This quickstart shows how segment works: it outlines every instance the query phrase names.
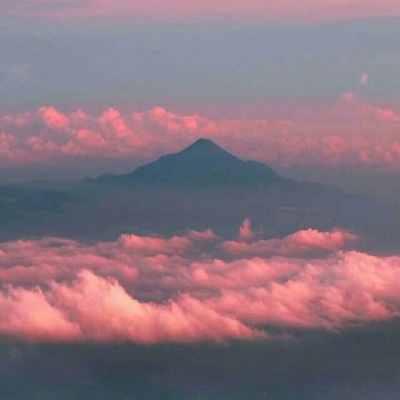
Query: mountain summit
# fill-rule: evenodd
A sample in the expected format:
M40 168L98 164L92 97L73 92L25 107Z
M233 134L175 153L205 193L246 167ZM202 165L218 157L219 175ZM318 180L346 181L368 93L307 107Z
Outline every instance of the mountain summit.
M204 138L200 138L189 146L179 153L194 154L212 155L226 153L224 154L229 154L228 152L223 149L211 140L209 139Z
M264 184L283 179L277 175L273 169L264 164L254 161L245 161L224 150L211 140L201 138L188 147L177 153L162 156L157 160L141 167L129 174L121 175L104 175L96 180L105 183L120 183L124 182L134 184L163 186L210 187L229 185L239 185Z

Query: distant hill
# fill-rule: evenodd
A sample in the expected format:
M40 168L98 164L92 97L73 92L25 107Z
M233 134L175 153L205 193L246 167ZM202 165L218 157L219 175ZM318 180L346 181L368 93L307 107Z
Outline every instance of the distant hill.
M210 140L201 138L180 152L162 156L157 160L141 167L129 174L117 175L104 175L89 181L101 183L116 184L127 183L134 185L199 187L244 186L256 184L265 184L286 179L278 175L273 169L266 165L255 161L245 161L226 151Z

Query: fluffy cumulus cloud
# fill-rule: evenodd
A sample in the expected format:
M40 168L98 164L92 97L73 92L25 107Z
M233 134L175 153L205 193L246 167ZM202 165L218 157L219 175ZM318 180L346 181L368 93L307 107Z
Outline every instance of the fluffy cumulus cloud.
M285 166L300 163L331 164L365 164L394 169L400 168L400 141L398 135L400 128L400 113L394 109L379 107L361 100L353 93L346 93L337 103L322 107L308 107L301 110L291 110L291 118L281 119L275 117L251 120L247 119L213 119L198 115L179 115L158 107L142 113L123 114L112 108L97 116L88 114L81 110L66 115L51 107L44 107L34 111L0 116L0 165L44 164L65 164L65 160L74 160L74 166L89 159L103 158L125 160L134 160L138 163L149 161L165 153L178 151L200 137L206 137L214 140L222 146L244 158L253 159ZM361 81L367 83L367 76L363 75Z
M66 19L103 17L122 19L156 19L229 18L250 19L291 22L296 21L312 22L324 20L378 16L392 16L400 14L400 8L397 0L327 0L317 3L312 0L282 0L275 2L269 2L257 0L250 2L244 2L240 0L223 0L213 1L207 0L192 2L184 0L167 0L162 2L155 0L116 0L112 1L104 0L46 0L35 0L15 2L8 0L4 0L7 13L16 16L25 16L30 12L37 16L53 17Z
M55 238L8 242L0 244L0 334L30 341L129 341L146 344L169 341L182 342L244 340L266 340L276 337L264 327L279 328L284 336L296 329L317 329L338 330L372 321L383 321L398 317L400 309L400 297L396 284L400 275L400 256L379 257L351 250L357 239L354 234L339 230L320 232L312 229L301 231L282 239L265 240L251 230L249 222L245 222L238 234L237 240L226 241L209 231L201 232L189 231L183 236L168 238L156 236L142 237L134 235L123 235L114 242L85 243ZM248 231L243 239L243 226Z

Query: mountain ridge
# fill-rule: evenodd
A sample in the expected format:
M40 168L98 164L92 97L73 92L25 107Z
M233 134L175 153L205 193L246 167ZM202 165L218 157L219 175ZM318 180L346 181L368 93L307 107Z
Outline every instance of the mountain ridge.
M163 155L154 161L137 168L131 173L119 175L104 175L89 181L98 183L113 184L124 184L154 186L169 186L210 187L231 185L236 186L244 186L258 184L267 184L278 181L290 180L280 176L269 166L260 162L249 160L244 160L228 152L209 139L201 138L177 153Z

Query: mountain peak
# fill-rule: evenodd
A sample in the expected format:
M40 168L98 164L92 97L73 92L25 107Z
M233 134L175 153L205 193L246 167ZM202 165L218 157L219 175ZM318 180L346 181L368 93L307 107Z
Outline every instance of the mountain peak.
M201 147L199 146L206 147L219 147L217 144L210 139L204 138L200 138L197 140L188 147Z
M204 154L204 155L208 154L223 153L228 153L224 150L214 142L212 140L204 138L200 138L189 146L180 152L183 153L189 153Z
M104 182L128 182L132 184L137 184L155 186L214 187L232 185L264 184L284 179L276 174L274 170L264 164L253 161L245 161L237 157L220 147L210 139L200 138L189 146L177 153L164 155L157 160L141 167L129 174L118 176L99 178Z

